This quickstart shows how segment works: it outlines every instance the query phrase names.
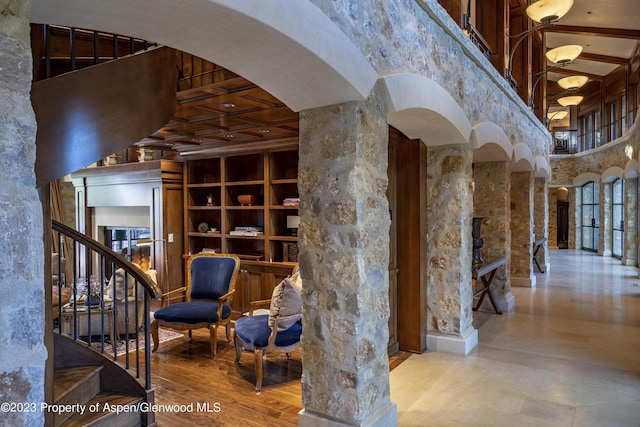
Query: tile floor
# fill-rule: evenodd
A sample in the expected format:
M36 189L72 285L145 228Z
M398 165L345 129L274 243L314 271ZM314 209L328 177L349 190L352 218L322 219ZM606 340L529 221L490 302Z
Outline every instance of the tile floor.
M479 346L466 357L435 352L413 355L390 373L391 399L398 404L399 426L589 426L608 427L629 426L640 427L640 281L637 268L621 266L619 260L582 251L568 250L550 251L551 268L547 274L537 274L537 288L511 288L516 300L515 309L501 316L485 311L474 312L474 325L479 333Z

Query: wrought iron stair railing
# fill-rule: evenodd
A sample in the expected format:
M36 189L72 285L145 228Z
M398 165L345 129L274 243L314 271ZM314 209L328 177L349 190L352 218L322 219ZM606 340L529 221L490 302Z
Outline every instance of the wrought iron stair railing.
M151 349L150 326L150 301L161 297L161 289L147 275L134 264L106 246L59 222L52 220L52 229L59 248L71 247L71 253L59 254L59 258L64 258L64 262L58 262L57 271L52 271L52 275L58 278L53 285L58 287L58 301L52 301L58 307L52 316L57 320L54 326L54 332L68 336L87 345L119 365L144 384L146 391L151 389L150 359ZM66 303L62 296L65 287L71 290L71 299ZM98 297L93 302L85 303L93 295ZM125 285L124 289L118 289L119 283ZM68 239L70 244L64 245L64 239ZM119 298L125 293L124 299Z

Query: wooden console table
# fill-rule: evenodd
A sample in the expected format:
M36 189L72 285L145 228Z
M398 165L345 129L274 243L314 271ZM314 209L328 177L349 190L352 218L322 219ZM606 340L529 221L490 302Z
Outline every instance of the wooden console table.
M533 250L534 248L533 255L533 261L534 263L537 267L540 273L544 273L544 272L541 268L536 257L537 253L539 250L547 240L547 238L540 238L542 239L535 240L533 244Z
M481 296L475 307L473 307L473 311L477 311L481 305L485 296L487 294L493 308L498 315L503 313L498 309L491 293L490 286L494 278L496 272L499 267L506 264L506 257L502 257L473 271L473 279L476 280L476 286L479 278L483 287L479 290L475 290L474 297Z

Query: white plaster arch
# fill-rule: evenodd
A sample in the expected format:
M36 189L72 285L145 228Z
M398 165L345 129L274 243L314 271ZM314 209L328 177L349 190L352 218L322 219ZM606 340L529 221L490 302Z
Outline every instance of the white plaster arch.
M540 178L551 179L551 169L549 164L545 157L541 156L535 156L535 177Z
M518 143L513 147L512 164L512 172L531 172L535 170L536 163L532 152L530 148L527 144L523 143Z
M449 93L441 86L429 78L415 74L401 73L386 76L380 79L380 84L388 112L387 117L388 123L398 129L411 139L421 139L426 146L465 144L469 142L471 131L471 124L462 109Z
M85 28L138 37L190 53L220 65L242 76L263 88L295 111L366 99L377 81L377 74L363 54L333 22L309 1L269 0L190 0L187 7L182 2L170 0L158 0L151 3L126 0L33 0L31 10L31 22L55 24Z
M474 124L472 130L470 137L470 142L473 148L473 162L509 161L512 157L513 151L513 147L509 139L502 129L494 123L485 121Z
M625 166L624 173L624 179L629 179L638 178L638 170L639 166L637 161L632 159L633 160L629 160Z
M573 179L573 185L576 186L581 186L589 182L593 181L598 183L600 182L600 178L601 176L595 173L590 172L586 172L580 174Z
M605 183L605 182L609 183L614 181L617 179L622 179L624 176L624 171L622 168L618 167L610 167L604 171L601 176L600 179L601 182Z

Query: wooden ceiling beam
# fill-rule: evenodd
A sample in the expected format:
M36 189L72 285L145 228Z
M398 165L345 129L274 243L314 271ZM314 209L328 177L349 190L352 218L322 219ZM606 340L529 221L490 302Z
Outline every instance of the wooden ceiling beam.
M578 58L578 59L582 60L598 62L614 64L621 65L625 65L629 63L629 61L627 58L610 56L606 55L602 55L587 53L582 52Z
M595 27L575 26L561 25L555 24L545 29L546 32L573 34L584 36L592 36L607 37L633 39L640 39L640 30L616 28L603 28Z

